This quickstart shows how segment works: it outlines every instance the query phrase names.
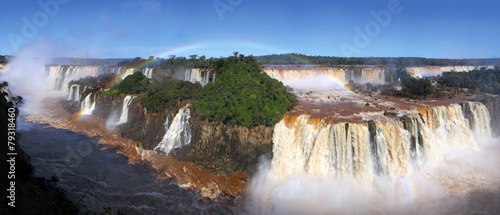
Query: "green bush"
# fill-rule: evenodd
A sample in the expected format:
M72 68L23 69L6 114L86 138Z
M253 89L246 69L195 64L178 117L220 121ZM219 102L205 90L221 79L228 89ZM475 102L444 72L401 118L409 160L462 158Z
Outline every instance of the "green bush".
M200 96L195 100L196 109L196 113L212 121L221 121L225 123L242 125L249 127L263 124L271 126L278 122L283 116L286 111L293 107L296 101L296 96L287 91L286 87L280 82L271 78L266 74L261 72L260 65L253 56L245 57L236 53L234 57L223 58L214 62L211 66L217 73L217 80L213 83L207 84L202 90Z
M142 105L148 110L155 111L160 111L166 108L176 107L179 102L186 100L191 99L197 95L201 91L201 87L200 83L194 84L190 82L175 80L152 84L149 88L147 95L142 98L141 101Z
M113 86L106 94L114 96L121 94L135 94L145 92L148 88L149 84L149 79L145 76L140 71L136 71L131 75L128 76L118 84Z
M486 69L479 70L475 70L468 72L444 72L437 80L438 83L444 85L448 87L458 87L467 88L471 90L485 92L495 94L500 94L500 68L496 67L495 69L491 69L485 70Z

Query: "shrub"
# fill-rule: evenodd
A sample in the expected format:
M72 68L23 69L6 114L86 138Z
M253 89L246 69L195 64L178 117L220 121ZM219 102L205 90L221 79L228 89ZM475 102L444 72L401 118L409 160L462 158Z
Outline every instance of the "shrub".
M172 107L176 107L179 102L190 99L194 97L200 92L201 88L200 84L195 84L185 81L174 80L157 83L151 85L146 96L144 96L141 100L142 105L148 110L155 111L160 111L166 108Z
M146 91L149 85L149 79L145 76L139 71L137 71L133 73L134 74L128 76L118 84L112 87L112 88L106 93L110 95L115 94L132 94L141 93Z

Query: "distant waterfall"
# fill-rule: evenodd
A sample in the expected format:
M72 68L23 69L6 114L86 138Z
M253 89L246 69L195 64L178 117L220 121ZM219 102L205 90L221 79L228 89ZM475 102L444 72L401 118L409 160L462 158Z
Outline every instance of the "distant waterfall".
M347 70L342 68L326 67L320 68L299 68L295 69L291 68L272 68L262 70L272 78L276 79L282 82L286 82L299 80L303 80L307 78L312 78L324 76L335 80L342 84L347 84L351 80L356 81L354 82L365 84L363 83L386 84L386 77L388 72L384 69L376 68L367 68L359 69L359 71Z
M211 72L209 71L204 71L198 68L193 68L191 69L186 69L185 73L184 74L184 81L188 81L194 83L199 82L202 86L202 87L209 83L210 83L210 76ZM213 82L215 82L215 73L213 73L212 83Z
M80 101L80 97L82 92L80 90L80 85L76 84L74 84L69 87L69 91L67 95L67 100L72 101Z
M165 123L166 132L162 140L154 150L159 151L165 153L169 153L172 149L179 148L186 145L190 144L192 136L189 121L190 115L190 111L188 106L181 108L174 118L169 127L168 116Z
M448 71L463 72L467 72L471 71L475 69L479 69L481 67L471 66L425 66L423 67L408 67L407 70L413 77L435 76L442 74L444 72ZM488 66L485 68L493 68L492 66Z
M135 97L133 96L127 95L124 99L123 103L122 112L120 116L120 118L118 124L122 124L127 122L128 120L128 113L129 107L132 101Z
M381 175L396 176L406 174L413 168L418 168L422 162L439 162L443 160L442 154L456 147L464 147L477 148L476 136L491 136L489 114L485 106L480 103L470 102L465 105L454 104L447 106L427 107L416 109L412 114L404 116L399 120L386 117L363 123L337 123L329 124L316 119L311 119L307 114L296 117L288 116L275 125L273 137L273 158L271 166L271 173L277 177L283 179L304 171L311 175L322 176L355 177L361 180L372 180L375 175Z
M106 74L115 74L125 76L129 73L132 75L133 69L129 69L125 67L107 66L80 66L58 65L54 65L50 66L46 66L46 72L48 75L48 85L51 89L66 92L72 89L67 87L70 81L77 80L83 78L87 76L91 76L95 77L99 75Z
M153 68L146 67L148 68L144 68L143 71L144 74L147 78L152 79L153 79Z
M97 94L91 93L89 93L85 98L81 104L81 113L85 115L91 115L94 109L95 109L95 105L96 99Z

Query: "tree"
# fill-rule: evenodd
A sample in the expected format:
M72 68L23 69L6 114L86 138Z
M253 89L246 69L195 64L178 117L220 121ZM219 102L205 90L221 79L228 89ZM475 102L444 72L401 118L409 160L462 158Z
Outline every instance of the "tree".
M196 55L190 55L190 59L191 57L192 62L195 62L198 55L194 54Z

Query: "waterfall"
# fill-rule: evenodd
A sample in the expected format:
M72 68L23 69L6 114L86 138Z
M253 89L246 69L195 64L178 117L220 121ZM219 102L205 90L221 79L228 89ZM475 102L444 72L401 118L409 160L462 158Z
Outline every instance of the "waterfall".
M189 125L190 111L187 105L186 107L182 107L173 119L169 127L168 123L169 120L168 116L165 123L166 132L162 140L154 150L159 151L165 153L169 153L172 149L179 148L186 145L190 144L192 138L190 124Z
M185 73L184 74L184 81L188 81L194 83L198 82L200 83L202 87L209 83L210 83L210 71L202 71L201 69L197 68L194 68L190 69L186 69ZM215 74L214 72L212 82L215 82Z
M80 85L76 84L72 84L74 85L69 86L69 88L67 96L67 100L72 101L80 101L80 95L81 97L80 89Z
M470 102L465 105L452 104L447 106L423 107L410 111L400 119L381 116L376 121L350 123L346 122L329 123L323 120L312 118L308 115L292 116L286 115L280 122L275 125L273 137L273 159L271 163L271 174L280 179L284 179L302 172L315 176L354 177L358 180L366 180L371 181L376 175L385 175L393 177L407 174L416 169L424 162L439 162L446 158L442 154L458 147L477 148L476 138L480 135L489 137L491 133L489 125L490 121L487 108L481 103ZM469 112L471 117L466 117Z
M367 68L361 69L357 72L351 70L347 71L342 68L326 67L313 69L305 68L292 69L284 68L274 69L276 68L266 69L262 70L271 77L285 83L290 81L303 80L309 77L317 77L326 76L332 79L334 79L343 84L345 84L352 80L362 84L370 82L376 84L384 84L387 82L385 80L387 71L383 69L377 68Z
M435 76L439 75L444 72L449 71L464 72L468 72L479 68L475 66L426 66L424 67L408 67L407 70L413 77L421 77L419 78L426 76ZM492 67L488 67L486 68L490 68Z
M91 115L93 110L95 109L95 105L96 97L94 93L89 93L85 98L81 104L81 113L85 115Z
M127 95L124 99L123 103L122 112L120 116L120 118L118 124L122 124L127 122L128 120L128 113L129 107L132 101L135 97L133 96Z
M153 68L151 68L147 67L146 69L145 67L143 72L146 77L150 79L153 79Z
M132 73L134 69L127 69L126 67L106 66L80 66L58 65L53 65L49 66L46 66L46 72L48 75L48 85L51 89L59 91L64 91L66 94L68 90L71 90L71 88L66 88L62 86L68 86L69 81L77 80L83 78L87 76L91 76L95 77L99 75L106 74L114 74L121 75L125 76Z

